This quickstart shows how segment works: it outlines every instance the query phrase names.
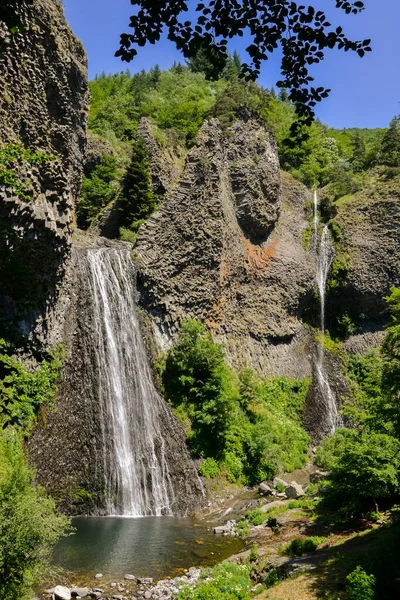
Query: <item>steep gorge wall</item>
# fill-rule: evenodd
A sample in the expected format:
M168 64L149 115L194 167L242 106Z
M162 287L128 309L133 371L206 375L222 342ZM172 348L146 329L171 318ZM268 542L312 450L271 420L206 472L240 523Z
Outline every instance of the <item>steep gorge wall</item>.
M307 190L285 173L280 176L276 145L268 133L255 119L239 120L225 132L217 120L208 121L203 125L194 147L188 154L183 174L178 184L167 196L160 208L140 230L137 244L142 302L156 322L160 344L167 344L178 331L181 321L191 316L202 319L213 332L216 339L223 342L233 363L239 366L250 365L265 375L307 376L311 374L309 336L301 321L302 310L312 294L315 274L315 264L312 252L303 247L303 233L307 226L306 203L310 198Z
M13 186L0 181L0 222L6 234L2 236L1 251L10 261L8 270L1 273L3 285L0 294L1 324L19 322L25 335L31 333L37 321L42 317L40 337L44 340L47 334L46 314L56 298L69 253L75 203L79 189L86 143L86 126L88 103L86 57L83 47L70 30L65 20L61 4L54 0L36 0L31 4L21 3L21 15L25 25L25 32L12 35L0 22L0 147L11 148L10 144L21 144L25 149L50 155L52 159L32 163L22 157L9 166L26 189L26 198L22 199ZM25 279L22 286L14 285L17 278Z

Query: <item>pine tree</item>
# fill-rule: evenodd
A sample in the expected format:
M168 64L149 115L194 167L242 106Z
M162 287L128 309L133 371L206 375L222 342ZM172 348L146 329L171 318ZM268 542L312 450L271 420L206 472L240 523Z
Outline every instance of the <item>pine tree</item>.
M142 223L153 213L156 207L156 196L152 190L149 169L149 154L144 142L141 138L134 142L131 161L125 176L122 195L120 203L123 214L123 224L133 231L137 231Z
M388 129L383 138L381 148L381 163L391 167L400 167L400 114L392 120Z
M288 102L289 100L289 95L286 89L282 87L278 95L279 100L283 102Z
M365 164L366 152L366 148L364 140L360 133L358 131L353 134L351 142L352 148L352 158L351 160L354 171L359 172L363 170Z

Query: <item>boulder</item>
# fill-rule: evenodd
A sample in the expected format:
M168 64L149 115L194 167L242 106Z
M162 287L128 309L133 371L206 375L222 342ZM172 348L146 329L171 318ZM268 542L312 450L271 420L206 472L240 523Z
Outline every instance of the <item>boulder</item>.
M103 576L103 574L99 573L95 575L96 580L97 579L101 579Z
M153 578L137 578L138 583L144 585L151 585L153 582Z
M267 483L264 482L260 484L258 490L260 495L272 495L273 490L272 489Z
M310 475L310 483L317 483L326 479L329 473L326 471L317 470L317 471L311 474Z
M71 593L69 589L69 588L59 585L54 588L54 596L55 600L71 600Z
M85 588L75 587L71 589L71 596L74 597L79 597L83 598L89 595L89 588Z
M273 486L276 487L278 486L276 485L281 485L285 487L285 489L287 485L288 487L288 482L287 482L282 479L278 477L275 477L273 481Z
M299 484L293 481L287 486L285 490L286 496L289 499L296 499L304 496L305 494L303 487Z
M136 581L136 577L134 575L130 574L126 574L125 576L124 574L124 579L127 580Z

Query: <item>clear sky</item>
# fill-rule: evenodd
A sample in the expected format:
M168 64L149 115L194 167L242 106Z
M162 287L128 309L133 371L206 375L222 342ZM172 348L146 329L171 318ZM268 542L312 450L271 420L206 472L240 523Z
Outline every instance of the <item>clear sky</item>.
M358 16L348 16L342 11L335 9L333 0L313 0L311 4L327 11L330 22L342 26L349 37L355 39L372 39L373 52L361 59L355 54L335 51L327 52L325 61L313 69L316 83L332 89L331 96L318 107L317 114L322 121L333 127L386 127L395 114L400 113L400 79L399 75L400 53L399 25L400 21L400 0L365 0L366 10ZM154 46L149 45L139 50L139 56L128 65L113 56L119 45L119 34L128 31L129 16L134 12L129 0L63 0L66 16L73 31L82 41L88 54L90 78L100 72L113 73L129 68L133 72L148 69L157 64L163 69L169 68L175 60L183 62L182 57L167 39ZM268 61L262 71L260 83L270 88L279 78L279 56ZM237 49L244 59L246 44L240 39L232 45L231 50Z

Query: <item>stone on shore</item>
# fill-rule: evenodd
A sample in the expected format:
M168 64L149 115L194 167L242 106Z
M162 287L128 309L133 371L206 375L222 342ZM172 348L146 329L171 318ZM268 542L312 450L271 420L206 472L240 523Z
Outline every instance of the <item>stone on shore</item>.
M286 487L285 491L287 499L297 499L304 496L305 494L303 487L299 484L293 481Z
M54 588L53 596L54 595L55 600L71 600L71 594L70 589L64 586L59 585Z

